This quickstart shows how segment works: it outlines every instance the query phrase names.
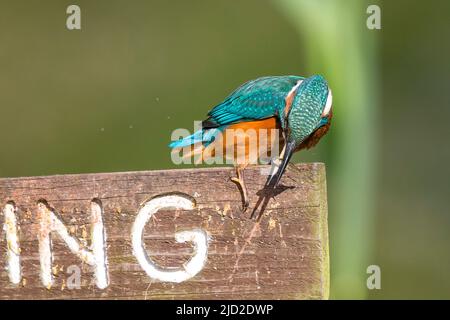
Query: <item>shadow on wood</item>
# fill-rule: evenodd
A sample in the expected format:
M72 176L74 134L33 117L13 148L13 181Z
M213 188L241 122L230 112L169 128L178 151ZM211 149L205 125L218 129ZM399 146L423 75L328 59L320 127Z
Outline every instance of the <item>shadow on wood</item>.
M286 187L269 198L258 222L249 218L259 199L267 177L263 174L265 167L246 168L246 178L251 204L246 214L241 213L241 198L239 190L229 179L233 174L232 168L218 168L73 175L0 179L0 201L4 231L0 241L0 262L5 266L0 273L0 299L38 299L61 298L95 299L328 299L329 281L326 182L324 164L298 164L299 171L286 173L281 183Z

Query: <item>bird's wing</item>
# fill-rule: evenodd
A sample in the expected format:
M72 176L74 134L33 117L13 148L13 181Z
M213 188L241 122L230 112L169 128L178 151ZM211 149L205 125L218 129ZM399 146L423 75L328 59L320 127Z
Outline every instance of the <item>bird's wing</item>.
M232 93L222 102L213 108L208 114L208 119L203 122L203 128L214 128L244 121L252 121L267 118L277 115L279 111L284 108L286 96L296 83L303 78L296 76L272 76L259 78L248 82L242 85Z

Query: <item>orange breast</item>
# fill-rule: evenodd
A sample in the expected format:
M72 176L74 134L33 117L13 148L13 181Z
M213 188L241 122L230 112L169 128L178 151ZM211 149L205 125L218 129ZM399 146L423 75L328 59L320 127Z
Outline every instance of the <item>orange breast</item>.
M283 142L281 136L281 128L278 121L274 116L263 120L243 122L231 125L220 135L218 136L214 142L204 149L203 154L204 159L209 159L213 157L225 159L228 164L232 163L236 165L245 166L249 164L256 164L269 158L275 153L279 154Z

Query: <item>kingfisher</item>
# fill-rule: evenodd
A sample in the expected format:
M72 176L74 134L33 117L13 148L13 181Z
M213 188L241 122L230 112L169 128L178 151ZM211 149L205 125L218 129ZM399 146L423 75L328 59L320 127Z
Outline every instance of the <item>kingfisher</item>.
M244 177L244 169L250 164L255 164L264 157L269 157L273 163L279 163L269 176L265 187L276 188L292 157L295 152L315 146L318 142L330 129L332 114L332 92L323 76L319 75L314 75L308 78L294 75L286 76L268 76L249 81L243 84L210 110L200 129L191 135L169 143L172 152L179 152L183 147L183 157L197 156L197 161L207 160L218 156L231 161L235 165L236 176L230 179L240 187L243 199L243 212L249 207L249 199Z

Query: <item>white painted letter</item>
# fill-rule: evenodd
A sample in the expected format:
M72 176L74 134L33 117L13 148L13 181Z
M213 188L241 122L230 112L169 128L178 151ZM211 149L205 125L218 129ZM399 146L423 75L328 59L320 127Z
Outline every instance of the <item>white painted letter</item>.
M40 215L39 248L41 271L41 278L43 283L47 288L51 287L53 282L52 273L52 247L50 235L52 231L56 231L61 238L67 245L72 253L76 254L82 261L94 267L95 280L98 288L103 289L108 286L108 282L107 263L105 251L105 237L102 218L102 210L101 203L97 200L91 201L92 230L91 228L92 236L92 252L86 249L80 247L80 245L74 237L70 236L65 226L55 213L45 202L41 201L37 204Z
M6 234L7 250L7 258L8 264L7 269L9 278L11 283L15 284L19 284L21 279L20 258L20 249L17 232L16 218L15 213L16 209L14 203L8 202L3 210L4 219L4 230Z
M76 29L80 30L81 28L81 10L79 6L77 5L69 5L67 8L66 13L71 15L67 17L66 24L67 29L72 30Z
M164 270L157 266L148 256L142 243L142 239L144 228L149 219L159 210L165 208L171 208L188 210L192 210L195 206L195 202L186 196L170 194L156 197L147 202L139 211L132 229L132 237L133 253L136 257L138 261L149 277L162 281L179 283L193 277L202 270L206 262L207 257L208 237L206 231L199 229L195 229L187 231L177 232L175 234L176 241L181 243L186 242L192 242L194 245L194 256L180 268L170 270Z

